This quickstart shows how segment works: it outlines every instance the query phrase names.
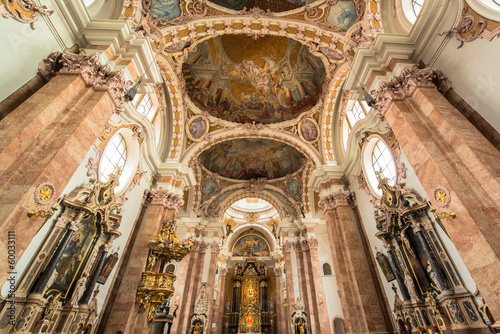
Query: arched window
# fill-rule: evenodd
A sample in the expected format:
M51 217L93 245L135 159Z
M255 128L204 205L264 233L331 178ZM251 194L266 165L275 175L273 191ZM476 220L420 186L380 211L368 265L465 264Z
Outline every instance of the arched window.
M105 148L102 154L99 165L99 179L104 182L108 180L108 175L115 173L116 169L119 167L121 171L123 171L127 158L127 148L125 140L121 134L116 134L110 139Z
M375 196L380 197L382 193L381 189L378 189L379 181L377 175L377 173L381 171L383 177L389 179L389 184L393 186L397 181L397 168L395 160L391 150L383 138L378 135L373 135L368 138L367 143L363 148L362 157L362 165L364 173L368 182L367 182L371 191Z
M388 146L383 140L379 139L375 145L372 154L372 163L375 173L381 171L383 176L389 179L389 184L394 185L396 180L396 176L397 174L395 162L391 152Z
M348 138L355 124L360 120L365 118L369 112L370 108L365 101L349 101L346 108L346 116L343 121L342 129L343 141L344 149L347 150L347 144Z
M413 24L416 20L419 14L424 2L424 0L402 0L401 4L402 4L403 11L407 19Z
M326 276L331 276L332 274L331 266L327 263L324 263L323 266L323 275Z
M175 271L175 265L173 264L169 264L166 268L166 273L171 274L173 274Z

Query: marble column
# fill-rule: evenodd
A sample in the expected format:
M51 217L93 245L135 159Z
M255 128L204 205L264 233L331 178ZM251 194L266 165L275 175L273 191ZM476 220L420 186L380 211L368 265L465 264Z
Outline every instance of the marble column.
M207 333L217 333L217 328L212 329L212 324L215 317L216 312L224 309L224 305L218 304L214 298L214 292L217 287L215 286L216 282L217 261L218 255L220 252L220 246L218 242L214 242L210 244L211 258L210 256L209 270L207 284L208 307L208 311L207 326L208 326ZM219 277L220 280L220 274Z
M276 328L276 333L286 333L287 323L285 317L287 309L281 306L284 304L283 297L282 274L282 268L278 266L273 269L275 280L275 288L276 292L274 305L272 311L270 307L270 312L276 312L276 322L275 320Z
M291 251L292 243L287 241L283 243L282 249L284 254L285 264L286 291L287 296L286 297L286 303L288 305L285 309L285 313L286 333L290 334L292 333L291 326L291 316L294 311L293 304L295 300L294 288L291 255ZM277 305L277 307L282 307L282 305Z
M350 193L339 191L321 199L319 204L325 215L329 241L332 249L332 256L345 322L346 333L359 333L387 332L383 311L380 306L368 264L365 258L365 252L357 230L356 224L349 208Z
M109 244L101 246L98 257L98 259L95 266L93 271L88 281L87 287L81 299L81 304L88 304L92 295L96 283L99 275L102 269L107 258L108 251L110 246Z
M389 263L394 274L404 301L410 301L411 299L410 297L403 279L400 274L401 270L397 260L393 252L391 243L387 240L384 240L384 247L385 247L387 251L387 255Z
M321 272L321 267L318 254L318 240L315 238L310 238L303 241L303 247L308 259L307 264L309 268L310 276L311 277L310 281L309 289L312 299L315 318L314 320L314 324L311 324L311 327L315 326L317 329L317 333L331 333L331 326L327 307L324 287Z
M216 324L215 333L221 333L223 326L223 315L226 310L225 299L225 291L227 274L228 272L227 267L222 267L219 273L219 277L217 299L216 305L218 305L218 307L213 318Z
M197 246L194 253L193 260L193 266L187 269L189 272L187 279L190 283L189 287L186 285L185 289L187 292L182 302L183 307L182 312L182 318L179 318L178 328L180 329L180 333L186 333L188 330L191 317L193 313L194 307L201 285L201 280L203 272L203 266L207 244L202 241L197 241Z
M184 301L191 282L189 278L190 269L194 267L195 255L195 251L198 246L196 242L192 248L190 253L180 262L177 272L177 277L175 287L175 291L171 303L170 313L175 317L171 326L171 333L177 333L178 328L180 323L183 318L183 311L185 306Z
M173 218L178 209L182 206L183 202L181 197L163 189L146 192L146 196L150 199L150 204L146 214L141 222L137 222L141 227L135 239L125 246L131 250L126 269L122 275L122 280L117 292L109 318L105 329L105 333L115 334L118 330L124 333L142 333L150 331L147 321L147 312L140 312L139 306L136 302L136 294L141 278L141 274L145 269L149 252L149 245L148 240L152 236L161 228L161 224L165 221Z
M309 259L307 255L307 243L301 240L295 243L294 248L296 252L298 259L298 263L299 285L303 286L300 291L301 295L301 300L303 301L308 318L309 323L311 327L312 334L319 333L317 325L317 314L314 308L313 295L314 291L311 291L312 277L310 268L309 263Z
M384 118L392 129L425 191L438 211L456 212L457 216L456 220L442 219L443 223L474 280L486 301L494 318L500 320L500 280L494 278L500 276L500 182L500 152L454 107L450 104L442 94L448 92L452 85L440 72L427 69L421 70L403 70L400 76L394 80L405 84L383 84L375 95L378 101L374 107L380 118ZM434 193L436 187L441 187L449 193L442 202L435 198Z
M114 112L125 104L113 96L124 93L125 82L120 71L104 75L105 67L100 65L98 56L73 55L69 57L53 58L41 62L40 72L48 82L0 121L0 162L0 208L0 235L7 235L7 231L14 231L16 235L16 255L19 259L45 220L43 218L34 218L28 221L26 214L31 209L46 210L53 205L83 160L105 124ZM33 198L38 196L36 188L44 182L50 182L57 194L37 208ZM0 265L0 281L5 281L9 266L4 260ZM0 252L7 255L7 243L0 243Z

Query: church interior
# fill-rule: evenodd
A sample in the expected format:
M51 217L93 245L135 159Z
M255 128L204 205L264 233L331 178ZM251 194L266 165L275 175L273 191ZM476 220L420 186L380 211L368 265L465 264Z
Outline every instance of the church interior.
M0 333L171 334L381 334L483 334L500 333L500 110L497 99L500 88L500 1L491 0L2 0L0 4L1 49L0 88Z

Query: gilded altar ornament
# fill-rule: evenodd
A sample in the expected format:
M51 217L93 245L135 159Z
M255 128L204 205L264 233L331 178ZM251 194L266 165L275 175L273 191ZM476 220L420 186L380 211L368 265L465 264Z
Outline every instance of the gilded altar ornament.
M150 250L146 266L146 271L142 273L141 280L138 287L136 297L138 305L148 311L148 321L151 322L157 317L156 311L158 307L170 299L174 292L174 283L177 276L166 273L157 273L153 272L157 260L161 259L166 262L170 262L171 260L180 261L190 252L194 242L191 238L180 241L176 235L176 223L175 225L176 216L172 220L164 222L161 230L158 234L151 237L148 242ZM179 295L176 298L176 306L177 304Z
M26 217L30 218L38 217L46 219L50 219L57 209L58 208L54 207L47 211L43 210L36 211L32 210L29 210Z
M434 214L434 215L436 219L443 219L447 218L456 219L457 216L455 212L445 213L447 212L438 212L434 209L430 211Z

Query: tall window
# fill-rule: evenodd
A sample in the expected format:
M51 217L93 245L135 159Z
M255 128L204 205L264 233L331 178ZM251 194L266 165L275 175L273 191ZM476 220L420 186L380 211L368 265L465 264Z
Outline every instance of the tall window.
M347 150L347 144L348 138L351 132L354 125L360 120L365 118L369 112L370 108L365 101L350 101L347 106L346 115L343 125L343 139L344 149Z
M127 147L124 139L121 134L116 134L110 139L105 148L101 157L99 165L99 176L100 180L104 182L108 180L108 175L114 173L119 166L122 172L127 158Z
M139 113L140 113L145 116L148 120L152 121L154 117L155 111L150 97L149 94L145 94L141 95L137 95L135 100L134 101L134 105Z
M382 171L382 175L386 178L388 178L390 184L394 184L396 179L397 172L395 163L391 152L388 146L383 140L379 139L375 146L373 150L372 157L372 164L375 171L376 172Z
M324 263L323 266L323 275L326 276L331 276L332 274L331 266L327 263Z

